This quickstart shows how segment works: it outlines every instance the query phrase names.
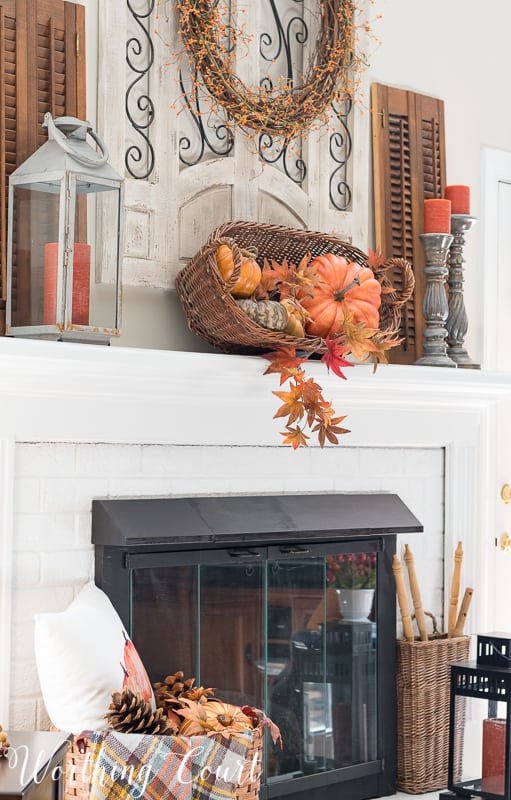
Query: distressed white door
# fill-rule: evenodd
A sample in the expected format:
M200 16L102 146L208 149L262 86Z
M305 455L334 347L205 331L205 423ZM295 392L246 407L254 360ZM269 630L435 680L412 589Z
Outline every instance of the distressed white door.
M261 139L251 139L238 130L231 134L203 100L200 108L182 104L179 68L173 55L179 50L175 16L169 4L161 3L157 20L150 0L111 0L99 4L99 83L98 130L109 145L111 162L126 177L126 220L123 283L131 285L171 288L181 266L197 251L214 228L229 220L250 220L334 232L363 249L367 248L369 116L356 102L348 118L333 118L332 125L311 133L287 151L271 142L263 159L258 151ZM272 64L279 64L279 27L288 32L285 47L299 66L307 61L307 48L313 46L319 0L287 0L279 5L279 20L272 15L270 0L237 3L238 13L243 13L245 30L256 32L253 46L244 49L236 65L237 75L249 85L256 85ZM304 47L299 44L300 18L306 18L307 41ZM106 265L99 279L106 282L113 280ZM185 76L185 94L190 101Z

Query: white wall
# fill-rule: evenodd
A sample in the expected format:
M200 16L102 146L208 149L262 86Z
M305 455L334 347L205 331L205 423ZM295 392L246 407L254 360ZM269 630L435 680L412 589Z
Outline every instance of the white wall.
M509 46L509 31L511 27L511 4L504 0L493 0L485 5L472 0L430 0L426 3L415 0L375 0L372 16L382 15L382 19L374 21L373 28L383 43L370 56L369 80L397 86L441 98L445 103L447 184L468 184L472 191L471 213L481 220L466 237L465 263L465 298L469 323L466 345L473 358L480 361L482 354L482 291L487 269L482 260L482 244L485 222L482 218L481 171L481 147L486 146L511 150L511 106L507 99L507 86L511 68L511 50Z

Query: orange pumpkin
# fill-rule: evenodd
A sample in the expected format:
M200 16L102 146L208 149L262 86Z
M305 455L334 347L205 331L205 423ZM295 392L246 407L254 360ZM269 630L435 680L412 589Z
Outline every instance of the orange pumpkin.
M254 258L246 252L242 251L242 260L239 277L235 284L230 290L230 294L237 298L246 298L251 296L259 284L261 279L261 269ZM218 247L216 254L216 260L218 268L224 282L229 280L234 270L234 260L232 250L228 245L223 244Z
M329 334L340 333L346 316L352 315L354 324L363 323L366 327L377 329L379 325L379 310L381 303L381 287L370 268L363 267L340 256L329 253L316 257L309 266L315 268L319 280L312 297L306 295L299 300L311 318L306 324L307 333L325 338Z

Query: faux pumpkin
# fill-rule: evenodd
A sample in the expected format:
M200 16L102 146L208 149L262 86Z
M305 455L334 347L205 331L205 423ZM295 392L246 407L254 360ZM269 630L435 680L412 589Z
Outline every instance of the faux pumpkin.
M315 268L319 280L314 290L314 295L301 297L300 301L311 318L306 324L306 329L309 334L325 338L329 334L335 334L341 332L344 320L347 315L352 315L354 324L363 323L367 328L377 329L379 325L379 310L381 303L381 287L370 268L363 267L340 256L329 253L316 257L310 264L311 269Z
M242 251L242 260L238 279L230 291L233 296L239 298L247 298L251 296L259 284L261 279L261 269L252 255L247 252ZM221 244L216 251L216 260L219 271L222 278L226 283L229 280L234 270L234 261L232 249L227 244Z
M262 301L256 301L249 299L237 299L236 303L252 321L263 327L271 330L280 331L285 330L288 319L288 313L283 304L277 301L266 300Z

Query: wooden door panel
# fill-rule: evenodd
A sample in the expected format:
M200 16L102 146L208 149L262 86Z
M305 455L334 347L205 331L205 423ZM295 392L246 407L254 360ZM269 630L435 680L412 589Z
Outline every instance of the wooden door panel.
M220 116L210 115L207 99L199 114L193 104L183 111L178 67L168 54L180 50L174 12L157 24L162 35L152 37L155 64L166 65L157 69L153 67L143 83L154 107L154 119L146 131L155 155L155 167L148 177L133 179L125 170L125 152L136 135L126 119L125 104L129 74L124 83L120 77L126 75L126 44L134 25L124 0L110 0L99 5L99 72L102 77L102 91L99 96L98 127L108 140L112 163L125 178L125 195L128 214L122 279L125 284L173 289L175 276L187 260L200 248L212 229L229 220L248 220L269 222L334 232L367 250L367 196L368 162L366 149L350 142L357 157L348 171L354 192L346 192L346 209L340 210L333 201L345 188L337 173L341 167L336 149L342 137L332 140L336 122L332 117L332 130L311 131L284 156L271 163L260 156L258 138L232 128L227 132ZM235 69L240 78L255 85L271 66L262 63L258 45L243 49ZM265 15L271 7L269 0L242 4L247 29L264 31ZM364 143L369 127L368 114L355 108L350 136ZM149 223L154 233L151 252L140 258L140 243L147 240ZM319 0L305 0L303 12L316 19ZM296 13L296 0L284 0L279 6L279 14ZM302 156L307 163L307 173L300 182L297 164ZM100 279L109 283L113 277L103 270ZM206 138L198 143L194 138L201 129ZM138 38L144 47L146 40L138 28Z

